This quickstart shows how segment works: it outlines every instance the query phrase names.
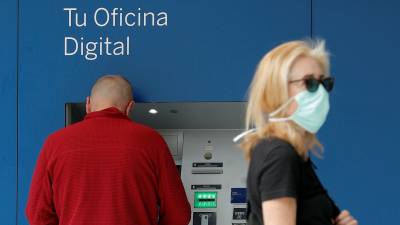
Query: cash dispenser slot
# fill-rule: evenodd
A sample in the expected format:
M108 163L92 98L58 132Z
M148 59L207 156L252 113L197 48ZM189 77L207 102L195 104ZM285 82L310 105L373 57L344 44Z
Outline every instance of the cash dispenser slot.
M223 174L223 168L222 170L223 164L222 162L214 162L216 163L210 162L205 162L207 163L199 162L194 162L192 165L193 168L191 172L193 173L191 174Z

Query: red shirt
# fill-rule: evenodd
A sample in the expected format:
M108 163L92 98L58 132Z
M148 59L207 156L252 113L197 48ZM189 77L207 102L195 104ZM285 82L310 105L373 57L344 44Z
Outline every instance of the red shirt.
M26 212L27 217L31 225L158 225L187 225L190 220L190 206L187 200L182 183L172 157L166 144L160 135L152 129L131 121L128 117L115 108L109 108L104 110L91 113L86 116L84 121L74 124L54 133L48 137L40 153L32 180Z

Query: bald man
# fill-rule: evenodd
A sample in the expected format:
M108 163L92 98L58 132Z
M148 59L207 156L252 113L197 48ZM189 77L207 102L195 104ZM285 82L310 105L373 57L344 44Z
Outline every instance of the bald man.
M26 211L27 217L31 225L180 225L187 225L190 220L190 206L188 202L177 170L172 157L166 144L160 135L152 129L131 121L128 116L134 105L131 86L128 80L120 76L109 76L99 78L92 88L90 96L86 100L86 108L87 114L84 120L60 130L50 135L45 142L39 156L32 180Z

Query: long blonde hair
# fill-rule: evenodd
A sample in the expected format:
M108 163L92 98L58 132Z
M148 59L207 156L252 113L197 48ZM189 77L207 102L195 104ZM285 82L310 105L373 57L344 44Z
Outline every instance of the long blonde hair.
M316 60L322 69L325 75L329 75L329 54L325 48L325 42L322 40L308 40L304 41L293 41L284 43L274 48L263 57L259 63L250 87L246 118L246 128L257 127L256 132L246 135L241 145L245 154L245 158L249 160L251 157L251 151L260 140L270 137L277 137L290 143L297 151L302 156L306 156L307 151L310 150L320 156L323 150L323 147L318 140L315 135L306 131L292 121L282 122L268 122L268 114L276 110L289 100L288 87L290 70L296 59L300 57L310 57ZM275 117L287 117L287 110L283 110Z

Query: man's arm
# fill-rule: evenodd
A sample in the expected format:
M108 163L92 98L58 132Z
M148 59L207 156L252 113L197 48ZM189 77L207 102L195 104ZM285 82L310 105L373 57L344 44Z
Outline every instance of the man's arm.
M47 154L48 154L50 147L49 141L47 139L40 153L33 176L30 189L29 196L26 208L26 215L28 220L31 225L58 225L58 217L56 214L53 201L53 197L51 180L52 180L47 168L48 158Z
M159 176L159 188L158 193L160 202L159 203L160 208L159 219L159 225L186 225L190 222L191 214L191 208L186 196L186 194L176 166L168 148L164 141L161 141L160 145L157 150L158 154Z

